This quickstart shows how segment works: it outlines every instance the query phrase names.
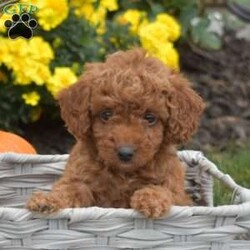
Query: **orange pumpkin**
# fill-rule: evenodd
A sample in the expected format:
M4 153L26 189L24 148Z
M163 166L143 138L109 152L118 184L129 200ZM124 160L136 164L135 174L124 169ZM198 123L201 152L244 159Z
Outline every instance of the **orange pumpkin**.
M15 134L9 132L1 131L0 132L0 153L7 152L23 153L30 154L36 154L36 150L34 148L31 144L21 137Z

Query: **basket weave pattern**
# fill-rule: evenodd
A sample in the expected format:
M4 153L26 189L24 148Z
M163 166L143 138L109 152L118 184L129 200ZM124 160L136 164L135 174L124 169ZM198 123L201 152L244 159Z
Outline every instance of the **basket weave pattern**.
M147 219L137 212L131 209L107 209L95 207L74 209L63 209L59 213L45 217L39 214L33 214L22 207L33 191L38 189L46 191L50 190L52 185L61 175L69 155L54 156L7 154L0 155L0 250L24 250L38 249L75 250L86 249L93 250L98 249L109 250L124 249L191 250L227 250L231 249L250 250L250 241L236 239L235 237L250 232L250 190L236 184L231 177L220 172L215 165L204 157L201 152L191 151L180 151L179 156L186 168L186 189L193 198L197 205L192 207L182 207L174 206L168 215L163 218L155 220ZM224 182L234 193L234 205L229 205L213 207L213 196L212 181L214 177Z

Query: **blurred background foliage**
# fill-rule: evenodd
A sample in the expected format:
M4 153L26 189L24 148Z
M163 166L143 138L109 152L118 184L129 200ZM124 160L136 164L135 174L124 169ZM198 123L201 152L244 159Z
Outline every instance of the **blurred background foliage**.
M171 0L167 1L157 0L68 0L60 0L56 1L50 0L21 0L8 9L8 13L1 13L0 22L0 129L17 131L19 122L26 123L37 121L42 115L52 119L59 119L58 110L55 99L60 90L76 82L79 75L83 72L84 63L103 60L106 55L120 49L126 49L136 46L140 46L144 48L151 54L159 58L170 67L179 70L179 55L175 44L182 42L189 42L206 49L218 49L222 46L220 34L209 28L212 19L205 13L202 1L190 0ZM34 31L34 36L29 41L20 37L14 40L8 39L8 31L3 24L7 20L11 20L13 13L22 14L19 10L22 4L22 12L29 12L30 3L39 9L30 15L37 20L39 25Z

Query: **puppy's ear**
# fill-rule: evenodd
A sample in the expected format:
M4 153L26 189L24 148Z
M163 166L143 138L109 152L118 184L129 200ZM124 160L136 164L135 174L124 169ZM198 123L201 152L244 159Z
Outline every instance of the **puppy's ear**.
M89 107L90 95L90 89L88 85L84 80L80 79L79 81L68 88L61 91L58 96L58 100L61 110L61 115L67 126L70 133L71 133L78 139L83 139L89 129L90 125Z
M190 87L190 82L186 79L179 73L173 72L169 78L170 86L170 91L168 91L166 98L166 104L169 114L168 120L166 124L165 133L165 137L166 143L180 144L187 141L196 130L198 126L200 117L203 111L205 106L203 101L201 97Z

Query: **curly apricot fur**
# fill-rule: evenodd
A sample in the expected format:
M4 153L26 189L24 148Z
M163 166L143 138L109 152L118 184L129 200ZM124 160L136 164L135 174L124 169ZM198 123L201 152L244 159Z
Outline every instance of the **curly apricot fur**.
M136 209L149 217L156 218L162 216L168 212L172 205L190 205L192 202L184 190L184 169L177 156L176 145L187 141L197 128L200 116L204 108L204 104L200 96L192 90L188 81L179 73L172 71L157 59L146 55L145 51L137 48L126 52L120 51L109 56L105 62L88 64L83 75L76 84L61 92L58 98L62 116L65 121L69 131L76 137L77 143L73 148L63 176L54 186L51 192L46 195L36 194L28 201L27 206L30 210L46 213L54 212L61 208L70 207L86 207L91 206L132 208ZM117 148L129 144L135 151L133 158L128 162L121 161L117 154ZM112 110L112 115L108 121L100 120L100 112L106 109ZM156 123L150 126L145 118L145 113L152 113L156 118Z

